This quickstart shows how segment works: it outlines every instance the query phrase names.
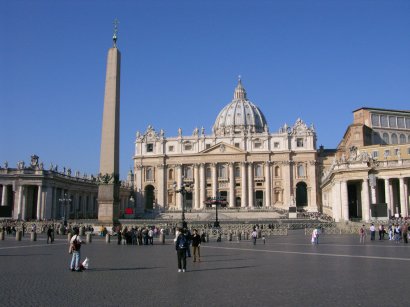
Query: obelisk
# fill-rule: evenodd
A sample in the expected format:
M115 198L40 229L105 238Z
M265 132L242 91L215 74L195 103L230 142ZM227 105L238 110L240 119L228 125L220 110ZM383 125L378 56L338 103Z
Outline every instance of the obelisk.
M120 64L121 56L117 46L117 41L118 21L115 19L114 24L113 47L109 49L107 60L103 117L102 128L100 158L100 167L98 195L98 220L105 223L116 223L119 216L119 192L120 188L119 177L119 148L120 102Z

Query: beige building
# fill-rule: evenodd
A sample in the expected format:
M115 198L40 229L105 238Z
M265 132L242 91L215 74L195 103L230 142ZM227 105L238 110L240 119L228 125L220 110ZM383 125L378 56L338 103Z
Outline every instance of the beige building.
M345 220L362 220L367 221L375 219L386 219L390 216L408 216L409 212L410 145L410 112L384 109L361 108L353 112L354 120L347 130L335 153L319 155L323 171L320 185L322 197L323 212L333 216L336 221Z
M59 170L57 166L51 165L48 170L44 168L43 163L39 163L38 156L33 155L29 164L27 164L23 161L18 162L17 167L10 167L6 161L0 169L0 217L11 218L25 220L76 219L93 219L97 218L98 212L98 204L97 200L98 188L98 178L86 175L79 172L72 173L70 169L63 168ZM120 205L121 215L123 215L126 207L129 207L129 200L132 193L131 187L132 183L127 181L123 185L120 190Z
M204 128L195 128L191 135L183 135L182 130L178 128L178 135L174 137L167 137L162 129L157 131L150 125L144 133L137 132L135 145L134 168L135 177L134 184L137 206L145 209L178 210L182 209L183 199L181 194L176 192L183 184L191 186L187 189L185 206L189 210L202 210L207 199L211 197L221 197L228 202L227 207L239 209L270 208L279 208L288 209L292 204L313 212L318 211L317 190L316 134L313 126L307 126L300 118L291 126L285 125L276 132L270 132L265 116L257 106L247 99L246 92L240 80L234 92L233 100L221 110L214 123L211 134L206 134Z

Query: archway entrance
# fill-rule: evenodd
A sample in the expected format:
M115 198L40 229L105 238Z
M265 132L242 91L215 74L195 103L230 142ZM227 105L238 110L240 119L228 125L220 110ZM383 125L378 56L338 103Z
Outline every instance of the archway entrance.
M352 182L348 184L348 194L349 214L349 219L360 219L360 221L362 217L361 198L361 194L360 196L361 190L360 183L358 182Z
M305 182L298 182L296 186L296 206L299 207L306 206L308 205L307 192L307 186Z
M235 207L241 207L241 197L236 197L235 202Z
M187 191L185 195L185 210L190 210L192 209L193 197L193 193Z
M154 187L151 185L149 185L145 187L145 210L153 210L153 206L155 198Z
M256 191L255 194L255 198L256 202L255 203L256 207L262 207L263 205L264 199L263 195L264 197L263 191Z

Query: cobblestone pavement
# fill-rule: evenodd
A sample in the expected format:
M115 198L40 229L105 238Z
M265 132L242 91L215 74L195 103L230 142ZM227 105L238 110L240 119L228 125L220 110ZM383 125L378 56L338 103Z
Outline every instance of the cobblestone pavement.
M90 257L90 270L80 273L72 272L68 269L70 258L66 237L58 237L53 244L46 245L45 236L40 236L36 242L31 242L28 235L19 242L7 235L5 241L0 241L0 301L3 306L66 306L70 305L95 306L384 306L408 305L408 290L410 267L410 247L404 244L396 244L388 240L368 242L360 246L358 236L323 235L318 246L310 244L310 238L299 231L292 231L288 236L267 238L265 246L259 239L255 246L249 241L218 242L203 243L201 263L193 263L189 257L187 273L178 273L175 249L171 239L164 246L155 241L153 246L122 246L112 242L107 245L103 239L93 237L93 242L82 247L82 258Z

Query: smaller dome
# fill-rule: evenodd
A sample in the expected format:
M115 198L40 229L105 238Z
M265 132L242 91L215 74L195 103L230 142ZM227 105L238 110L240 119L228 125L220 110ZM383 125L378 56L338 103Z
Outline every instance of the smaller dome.
M246 91L242 85L241 79L239 79L237 87L235 89L233 100L221 110L213 126L213 131L215 135L234 134L238 134L244 131L249 131L253 133L260 133L267 130L267 123L264 115L257 106L247 99Z

